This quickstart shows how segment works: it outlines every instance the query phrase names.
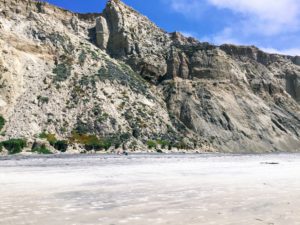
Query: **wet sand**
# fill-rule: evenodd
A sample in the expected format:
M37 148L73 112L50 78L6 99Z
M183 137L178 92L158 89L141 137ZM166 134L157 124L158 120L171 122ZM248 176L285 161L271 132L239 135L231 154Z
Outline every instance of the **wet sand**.
M300 154L282 154L280 155L226 155L131 155L127 157L107 156L58 156L29 158L25 157L0 158L0 225L7 225L154 225L208 225L212 224L221 225L300 225Z

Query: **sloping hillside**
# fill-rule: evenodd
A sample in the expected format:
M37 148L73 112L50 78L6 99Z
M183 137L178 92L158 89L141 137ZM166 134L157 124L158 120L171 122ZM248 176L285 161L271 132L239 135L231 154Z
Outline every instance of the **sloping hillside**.
M32 147L39 149L44 147L52 151L84 152L89 151L117 151L123 149L133 151L187 150L192 151L249 152L300 151L300 58L266 53L254 47L228 45L216 46L185 37L178 33L166 33L146 18L118 0L109 1L102 14L76 14L44 3L25 0L0 0L0 113L5 121L2 131L2 141L16 138L26 139L28 143L24 151L30 151ZM3 153L10 147L4 144Z

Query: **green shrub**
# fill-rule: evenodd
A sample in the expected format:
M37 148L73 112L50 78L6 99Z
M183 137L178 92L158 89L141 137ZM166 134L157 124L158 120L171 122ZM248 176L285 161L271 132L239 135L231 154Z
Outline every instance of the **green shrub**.
M118 141L114 142L114 145L115 149L118 149L121 145L122 144L121 141Z
M46 139L50 144L52 146L59 151L63 152L67 152L66 151L68 147L68 141L64 140L57 140L56 136L54 135L56 134L53 134L44 132L39 135L39 138L44 139Z
M130 139L131 135L130 133L123 133L119 135L119 139L123 142L124 142Z
M44 104L48 104L49 102L49 98L47 97L42 96L38 96L37 98L39 103Z
M78 121L75 128L75 133L84 135L85 134L91 133L91 130L92 132L94 128L92 124L81 122L83 121Z
M107 151L112 145L112 140L109 138L99 138L95 136L91 136L90 140L85 142L85 149L88 150L103 150L103 149Z
M115 146L117 149L122 143L122 138L124 139L127 137L127 134L124 134L124 135L121 139L120 137L97 137L96 135L80 134L75 131L72 133L72 137L70 139L71 142L75 142L84 145L85 149L89 151L92 150L97 150L95 151L103 150L103 149L107 151L111 146Z
M55 134L53 134L44 132L40 134L39 137L39 138L44 139L46 139L51 145L55 145L54 144L57 140L55 136Z
M84 145L85 149L89 151L94 150L102 150L103 148L102 143L97 139L92 141L91 141L87 143Z
M90 51L91 55L94 60L98 60L99 58L96 52L92 51Z
M171 144L170 143L170 142L165 140L158 140L157 143L162 147L160 148L164 149Z
M138 127L134 127L132 131L132 136L136 138L139 138L141 134L141 132L139 128Z
M158 141L152 140L148 140L147 143L148 148L150 149L154 148L156 149L158 145L163 149L164 149L170 146L170 142L166 140L156 140Z
M99 123L103 123L103 122L107 121L107 120L109 116L107 113L102 113L104 114L99 115L97 120Z
M39 134L39 138L44 139L48 138L47 137L47 133L43 132Z
M72 43L69 37L63 35L62 36L60 32L56 32L48 35L47 38L49 38L50 42L54 44L56 48L57 47L62 47L65 53L69 55L73 54L73 52L75 49L75 48ZM61 58L66 56L64 55L59 57L61 57Z
M6 121L5 120L3 117L3 116L0 115L0 132L2 130L4 126Z
M78 58L80 65L83 65L84 64L87 57L87 56L85 51L82 51L79 56L79 60Z
M90 82L90 80L88 76L83 76L79 81L79 83L81 87L86 86L88 86Z
M16 154L21 152L24 147L26 147L27 143L26 140L22 139L12 139L2 142L2 145L8 150L9 154Z
M104 138L106 139L102 139L102 147L107 151L112 145L112 140L110 139Z
M147 143L147 145L149 149L156 148L157 148L157 144L156 141L152 140L148 140Z
M55 81L60 82L67 80L71 75L71 68L67 65L63 63L56 65L56 68L53 69L53 73L56 75L54 79Z
M59 140L55 142L52 146L59 151L64 152L66 152L68 147L68 141L64 140Z
M107 63L106 67L101 67L98 72L97 77L101 80L105 80L116 81L120 83L120 84L124 86L128 86L133 90L138 93L143 94L149 94L149 98L152 95L148 92L147 87L147 82L138 74L131 70L128 66L124 64L118 65L113 63L113 62L108 61L105 63Z
M36 147L32 149L32 152L39 154L52 154L52 152L48 149L47 149L45 145L41 145L43 146Z

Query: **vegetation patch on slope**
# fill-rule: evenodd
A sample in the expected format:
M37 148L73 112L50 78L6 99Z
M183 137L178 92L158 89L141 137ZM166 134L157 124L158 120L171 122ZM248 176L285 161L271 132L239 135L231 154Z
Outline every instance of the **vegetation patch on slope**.
M34 153L41 154L52 154L52 152L48 149L47 149L45 145L40 146L34 147L33 147L31 151Z
M6 121L5 120L3 117L3 116L0 115L0 132L2 130L4 126Z
M148 89L147 82L143 79L137 74L130 69L127 65L123 64L119 65L119 66L109 61L107 61L107 63L106 67L103 67L99 69L97 76L98 76L100 80L105 80L116 81L120 83L120 84L124 86L128 86L134 91L140 94L146 95L150 99L154 97L149 93Z
M27 141L23 139L12 139L5 141L1 143L3 146L4 147L8 150L9 154L16 154L21 152L23 148L25 148L27 145Z

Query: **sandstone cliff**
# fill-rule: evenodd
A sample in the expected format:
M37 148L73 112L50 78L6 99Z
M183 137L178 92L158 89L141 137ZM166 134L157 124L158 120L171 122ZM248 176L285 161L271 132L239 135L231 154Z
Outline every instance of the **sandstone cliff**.
M241 46L227 45L217 46L184 37L179 33L167 33L136 11L117 0L109 0L102 14L76 14L44 3L27 0L0 0L0 112L6 122L2 131L2 140L13 138L25 138L31 143L44 142L39 138L54 137L58 140L65 140L69 143L68 151L79 151L95 149L95 142L107 143L105 148L112 151L119 148L145 152L148 147L153 148L186 149L193 151L247 152L300 151L300 58L266 53L252 46Z

